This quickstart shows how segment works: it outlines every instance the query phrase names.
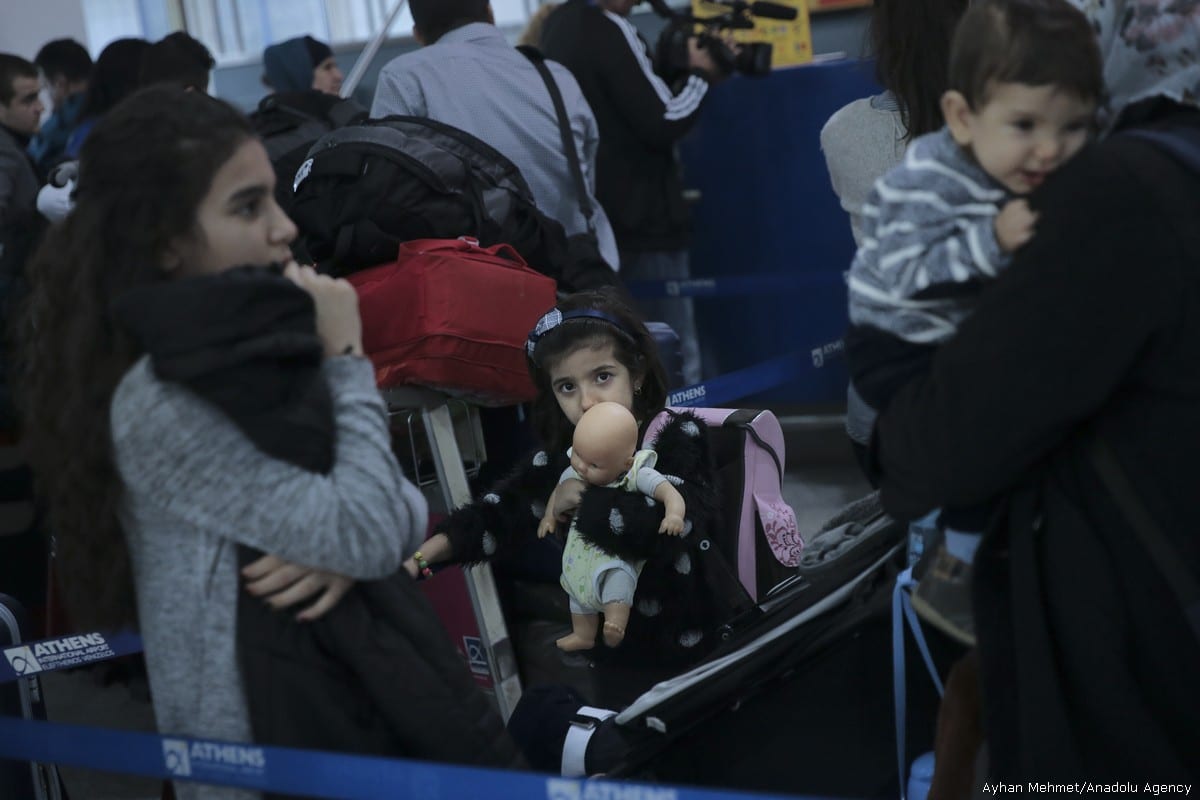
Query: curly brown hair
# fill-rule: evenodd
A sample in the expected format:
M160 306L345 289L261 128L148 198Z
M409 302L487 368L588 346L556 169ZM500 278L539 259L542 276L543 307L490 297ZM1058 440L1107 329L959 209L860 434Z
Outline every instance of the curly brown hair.
M30 292L18 325L19 403L25 423L25 436L39 494L48 511L63 599L74 624L82 628L119 626L136 622L131 563L117 517L122 487L113 457L109 415L113 392L125 372L141 353L115 323L111 310L112 300L129 288L167 279L159 264L171 241L195 232L197 210L210 187L213 174L253 133L245 118L231 106L202 94L164 86L139 91L113 109L91 132L83 148L75 207L60 226L49 233L28 266Z

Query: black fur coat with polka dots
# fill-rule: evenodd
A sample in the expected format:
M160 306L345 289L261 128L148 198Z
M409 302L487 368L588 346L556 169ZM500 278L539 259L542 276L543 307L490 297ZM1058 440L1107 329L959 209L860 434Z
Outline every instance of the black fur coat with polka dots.
M678 488L686 504L684 536L670 536L658 533L665 512L662 504L642 494L612 487L588 487L577 512L577 528L586 539L626 560L645 559L625 639L614 655L623 661L681 668L695 662L713 647L715 630L731 613L712 586L718 582L715 560L721 558L713 542L719 520L715 479L704 422L686 412L674 414L650 445L658 454L656 468ZM532 543L549 497L569 462L565 453L538 452L521 462L512 474L469 505L459 509L436 527L450 538L455 562L480 562Z

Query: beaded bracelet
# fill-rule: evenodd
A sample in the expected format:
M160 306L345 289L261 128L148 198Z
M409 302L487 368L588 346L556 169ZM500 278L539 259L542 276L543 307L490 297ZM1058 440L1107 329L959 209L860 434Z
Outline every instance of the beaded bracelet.
M423 580L429 578L434 574L428 562L420 551L413 554L413 558L418 567L419 574Z

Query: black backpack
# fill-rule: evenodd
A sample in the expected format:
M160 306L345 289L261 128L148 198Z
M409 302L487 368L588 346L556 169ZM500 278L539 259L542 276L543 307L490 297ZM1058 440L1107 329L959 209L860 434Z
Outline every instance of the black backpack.
M276 199L285 211L290 211L293 198L293 184L296 171L305 160L312 145L322 136L332 130L360 122L368 117L368 111L351 98L341 98L315 90L275 93L263 98L258 107L249 117L254 129L264 144L277 176Z
M527 183L515 165L487 143L455 127L420 117L393 116L344 127L327 133L314 144L294 177L294 200L288 211L300 229L300 239L321 270L340 276L395 259L400 242L426 238L475 237L484 247L505 242L515 248L532 267L558 281L571 259L562 225L539 212Z

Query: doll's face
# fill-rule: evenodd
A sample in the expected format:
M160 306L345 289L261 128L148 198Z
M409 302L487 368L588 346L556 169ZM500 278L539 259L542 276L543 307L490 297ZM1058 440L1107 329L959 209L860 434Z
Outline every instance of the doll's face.
M594 485L607 485L616 480L631 466L637 443L638 432L636 422L628 409L616 402L601 402L583 414L574 432L571 459L572 466L587 483Z
M571 453L571 465L588 484L601 486L611 484L627 470L632 461L632 456L627 453L623 455L616 448L601 446L592 449L585 445L583 450L575 443Z

